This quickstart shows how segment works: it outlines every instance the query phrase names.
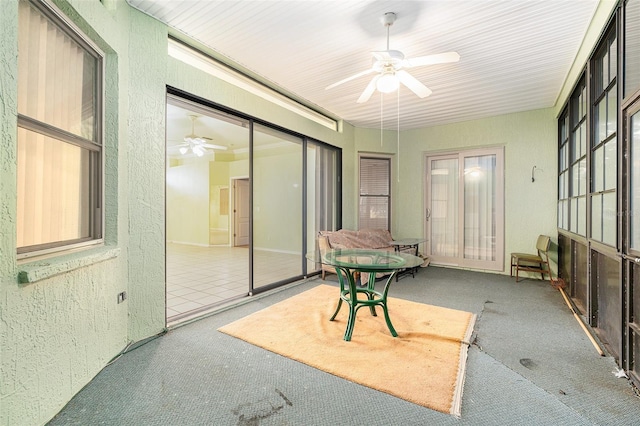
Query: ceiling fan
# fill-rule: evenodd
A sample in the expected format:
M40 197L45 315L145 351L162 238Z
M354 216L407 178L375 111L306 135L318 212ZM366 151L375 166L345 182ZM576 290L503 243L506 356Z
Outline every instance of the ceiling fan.
M397 15L393 12L386 12L380 20L387 29L387 50L371 52L373 56L373 64L371 68L330 85L325 89L330 89L347 82L371 73L378 73L371 80L357 101L357 103L363 103L369 100L375 90L385 93L390 93L398 89L400 82L421 98L431 95L432 91L405 70L405 69L415 67L435 64L456 62L461 58L457 52L450 52L407 59L401 51L389 49L389 29L397 19Z
M202 136L196 136L194 128L196 119L199 117L196 115L188 115L192 121L192 129L191 134L184 136L184 142L176 146L181 154L184 155L190 150L199 157L201 157L205 154L207 149L227 150L227 147L221 145L217 145L209 143L213 139Z

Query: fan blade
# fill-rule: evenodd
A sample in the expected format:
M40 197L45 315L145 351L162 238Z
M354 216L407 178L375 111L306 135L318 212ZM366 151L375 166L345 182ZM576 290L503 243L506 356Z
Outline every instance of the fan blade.
M395 73L401 83L403 84L418 96L421 98L423 98L428 96L433 92L407 72L403 70L401 70Z
M207 148L221 150L227 150L227 147L225 146L210 144L201 144L200 146Z
M328 86L327 86L325 90L328 90L342 84L373 72L374 71L371 67L371 69L366 70L339 81Z
M376 88L376 83L378 79L380 76L378 76L380 75L374 76L361 95L357 101L357 103L363 103L369 100Z
M460 58L459 54L455 52L448 52L444 53L425 56L407 59L403 62L405 67L411 67L429 65L435 64L457 62Z

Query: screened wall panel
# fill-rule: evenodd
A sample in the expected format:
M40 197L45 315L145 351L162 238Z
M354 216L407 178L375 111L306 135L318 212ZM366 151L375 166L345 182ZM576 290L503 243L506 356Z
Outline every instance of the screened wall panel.
M589 262L588 248L584 245L573 240L572 245L572 263L573 274L572 287L572 295L575 299L576 304L582 313L588 316L589 310L589 281L588 260Z
M570 184L569 171L569 120L568 111L565 110L559 120L559 144L558 167L559 176L558 179L558 210L557 214L558 228L568 230L569 228L569 188Z
M640 89L640 0L628 0L625 7L625 52L624 71L624 97L626 98Z
M586 86L583 79L575 91L571 99L569 152L570 163L569 170L569 230L574 233L581 235L586 236L586 205L587 183L587 162L586 158L587 150L587 113L588 107Z
M618 107L617 100L617 38L613 30L606 39L593 60L593 103L592 112L594 129L591 140L591 238L612 246L616 246L617 229L617 118Z
M622 295L620 269L620 262L594 251L592 251L592 268L591 275L592 285L597 288L597 323L595 324L598 334L603 336L608 348L614 357L619 358L621 353L622 343Z

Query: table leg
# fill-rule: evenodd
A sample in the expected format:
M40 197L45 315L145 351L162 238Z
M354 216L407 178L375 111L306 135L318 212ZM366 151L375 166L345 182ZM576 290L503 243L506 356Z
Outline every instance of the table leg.
M393 271L389 277L385 285L382 295L382 299L383 303L382 305L386 323L393 337L397 337L398 335L395 329L392 324L389 316L388 309L387 297L389 288L393 278L393 275L397 274L397 271Z
M331 315L330 321L334 320L341 308L343 301L342 295L345 290L345 280L347 280L349 288L351 288L351 282L355 286L354 280L353 276L349 270L345 268L335 267L338 278L340 285L340 296L336 310L332 316Z
M397 271L392 271L386 281L382 292L376 292L374 288L375 284L375 272L370 272L369 281L367 287L359 289L356 286L354 276L352 271L346 268L336 267L336 271L340 284L340 296L337 307L333 315L331 316L330 321L334 320L341 308L343 301L349 305L349 311L346 328L344 336L344 341L350 341L354 329L357 312L361 307L368 306L372 315L377 317L375 306L381 306L382 307L386 323L392 336L397 338L398 334L392 324L388 311L387 301L387 297L390 285ZM358 293L366 293L367 300L358 301Z
M413 254L418 257L419 248L419 244L411 244L413 245L409 245L395 246L394 248L396 252L400 252L407 249L413 249ZM410 272L413 278L415 277L415 273L417 272L418 268L419 267L416 267L412 268L406 269L396 274L396 282L398 281L400 277Z

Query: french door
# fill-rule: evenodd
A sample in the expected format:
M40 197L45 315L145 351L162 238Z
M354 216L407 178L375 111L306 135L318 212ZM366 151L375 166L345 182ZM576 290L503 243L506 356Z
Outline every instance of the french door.
M626 288L627 302L626 322L628 339L626 343L627 351L626 355L628 371L636 384L640 384L640 101L639 99L624 112L625 139L624 150L627 173L625 183L627 187L623 197L623 231L626 235L623 239L622 255L624 288Z
M499 148L486 149L430 155L426 159L426 215L425 215L427 235L426 249L432 263L436 264L492 270L503 270L503 251L504 243L503 220L504 216L503 199L504 186L503 149Z

